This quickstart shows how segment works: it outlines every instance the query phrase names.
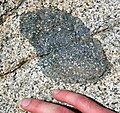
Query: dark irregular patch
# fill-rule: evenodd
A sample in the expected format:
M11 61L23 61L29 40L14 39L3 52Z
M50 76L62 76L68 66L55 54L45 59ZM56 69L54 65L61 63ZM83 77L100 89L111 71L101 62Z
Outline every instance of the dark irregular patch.
M43 9L37 11L25 13L22 14L20 18L20 30L22 34L26 37L35 48L37 52L40 57L39 64L41 67L41 69L46 76L51 77L51 78L56 80L58 79L65 82L75 83L79 82L80 84L84 84L88 82L91 82L96 81L107 72L109 71L109 63L105 55L100 43L97 39L93 39L89 38L90 34L90 31L79 18L75 17L74 17L70 14L66 13L65 11L61 11L57 9L51 8L41 8Z
M82 37L80 36L85 36L89 35L89 30L79 18L74 17L71 15L63 11L56 9L48 8L50 9L44 8L43 9L33 12L23 13L21 16L20 27L21 33L25 35L25 37L29 39L31 44L34 46L39 54L40 55L48 54L49 53L55 49L61 47L65 46L73 41L76 41Z

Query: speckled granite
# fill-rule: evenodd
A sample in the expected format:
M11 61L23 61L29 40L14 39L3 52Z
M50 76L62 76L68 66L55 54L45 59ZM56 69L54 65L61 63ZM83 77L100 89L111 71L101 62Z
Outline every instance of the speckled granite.
M24 113L24 111L19 108L18 104L21 99L25 97L32 97L41 99L56 102L51 97L50 90L55 89L69 89L89 96L99 102L105 106L115 110L119 112L120 110L120 45L120 14L120 0L102 0L98 1L94 0L58 0L60 1L52 0L53 1L46 0L42 2L38 0L25 0L15 11L10 11L5 15L3 17L4 20L0 26L0 78L1 76L0 83L0 113ZM95 38L100 41L103 49L109 62L112 64L110 73L100 79L95 83L88 83L82 86L78 83L74 84L64 82L58 79L53 81L50 77L45 76L41 70L41 68L39 65L39 57L37 57L36 48L34 48L27 38L21 34L20 29L20 14L40 10L42 6L47 7L51 6L53 7L57 7L58 9L66 11L75 17L80 18L86 27L90 29L90 36L91 40ZM13 0L9 0L9 8L13 8L11 4ZM1 10L0 14L3 14L5 11Z
M16 9L20 8L18 7L21 6L22 4L25 0L9 0L11 1L5 0L0 0L0 24L3 24L4 23L6 18L16 12Z

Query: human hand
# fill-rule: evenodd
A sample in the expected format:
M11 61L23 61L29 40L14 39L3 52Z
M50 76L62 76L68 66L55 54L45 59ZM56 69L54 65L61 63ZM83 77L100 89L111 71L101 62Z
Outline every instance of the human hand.
M81 112L84 113L116 113L108 109L103 107L96 103L94 101L83 95L74 93L70 91L64 90L55 90L51 92L53 93L52 94L55 99L61 101L61 102L65 102L73 106ZM45 102L43 101L30 98L26 98L21 101L21 104L20 104L23 109L30 112L35 113L74 113L74 112L65 107L58 105L47 102Z

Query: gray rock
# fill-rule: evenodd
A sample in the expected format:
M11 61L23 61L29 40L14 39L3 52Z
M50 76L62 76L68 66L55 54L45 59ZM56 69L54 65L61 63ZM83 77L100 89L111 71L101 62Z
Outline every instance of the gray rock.
M109 63L107 60L107 59L104 54L103 49L102 49L99 41L97 40L90 39L86 39L78 42L74 42L71 44L65 47L62 47L55 49L52 53L40 60L40 66L42 67L42 71L48 76L54 78L54 79L59 78L63 81L73 83L80 82L80 84L84 84L88 82L96 81L103 75L108 71L109 67L108 68Z
M62 47L65 46L73 41L80 39L81 36L85 36L89 35L89 30L79 18L74 17L67 13L63 11L61 11L57 9L47 8L43 8L43 9L33 12L23 13L21 16L20 27L21 33L25 35L30 41L31 44L36 48L37 52L39 52L40 55L48 54L56 48Z
M53 79L59 79L65 82L68 82L73 83L80 82L80 84L84 84L88 82L91 82L96 81L107 72L109 71L109 63L105 55L100 43L97 39L93 39L89 38L90 34L90 31L79 18L74 17L66 12L51 8L44 8L42 9L37 11L25 13L22 14L20 20L20 30L22 34L26 37L35 48L37 52L40 57L39 65L40 65L42 70L45 75L52 78Z

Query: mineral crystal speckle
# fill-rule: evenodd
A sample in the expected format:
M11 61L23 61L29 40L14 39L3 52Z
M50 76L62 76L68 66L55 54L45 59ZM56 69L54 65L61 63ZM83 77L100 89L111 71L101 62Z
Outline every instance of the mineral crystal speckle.
M36 11L38 12L33 12L23 13L21 16L21 23L20 25L21 31L30 41L32 45L36 48L37 52L41 55L50 53L54 49L58 48L61 46L65 46L75 40L80 39L81 36L87 36L89 33L89 29L85 27L85 26L81 20L72 16L69 14L65 12L61 11L57 9L51 9L43 8L43 9Z
M20 20L20 30L22 34L26 37L35 48L37 52L40 57L39 65L40 65L42 70L45 75L52 78L53 79L57 79L57 78L65 82L75 83L78 82L82 84L89 82L96 81L102 76L109 70L109 63L104 53L100 43L97 39L93 39L89 38L90 34L90 31L79 18L75 17L74 17L70 14L66 13L65 11L61 11L57 9L51 8L41 8L43 9L37 11L25 13L22 14Z

